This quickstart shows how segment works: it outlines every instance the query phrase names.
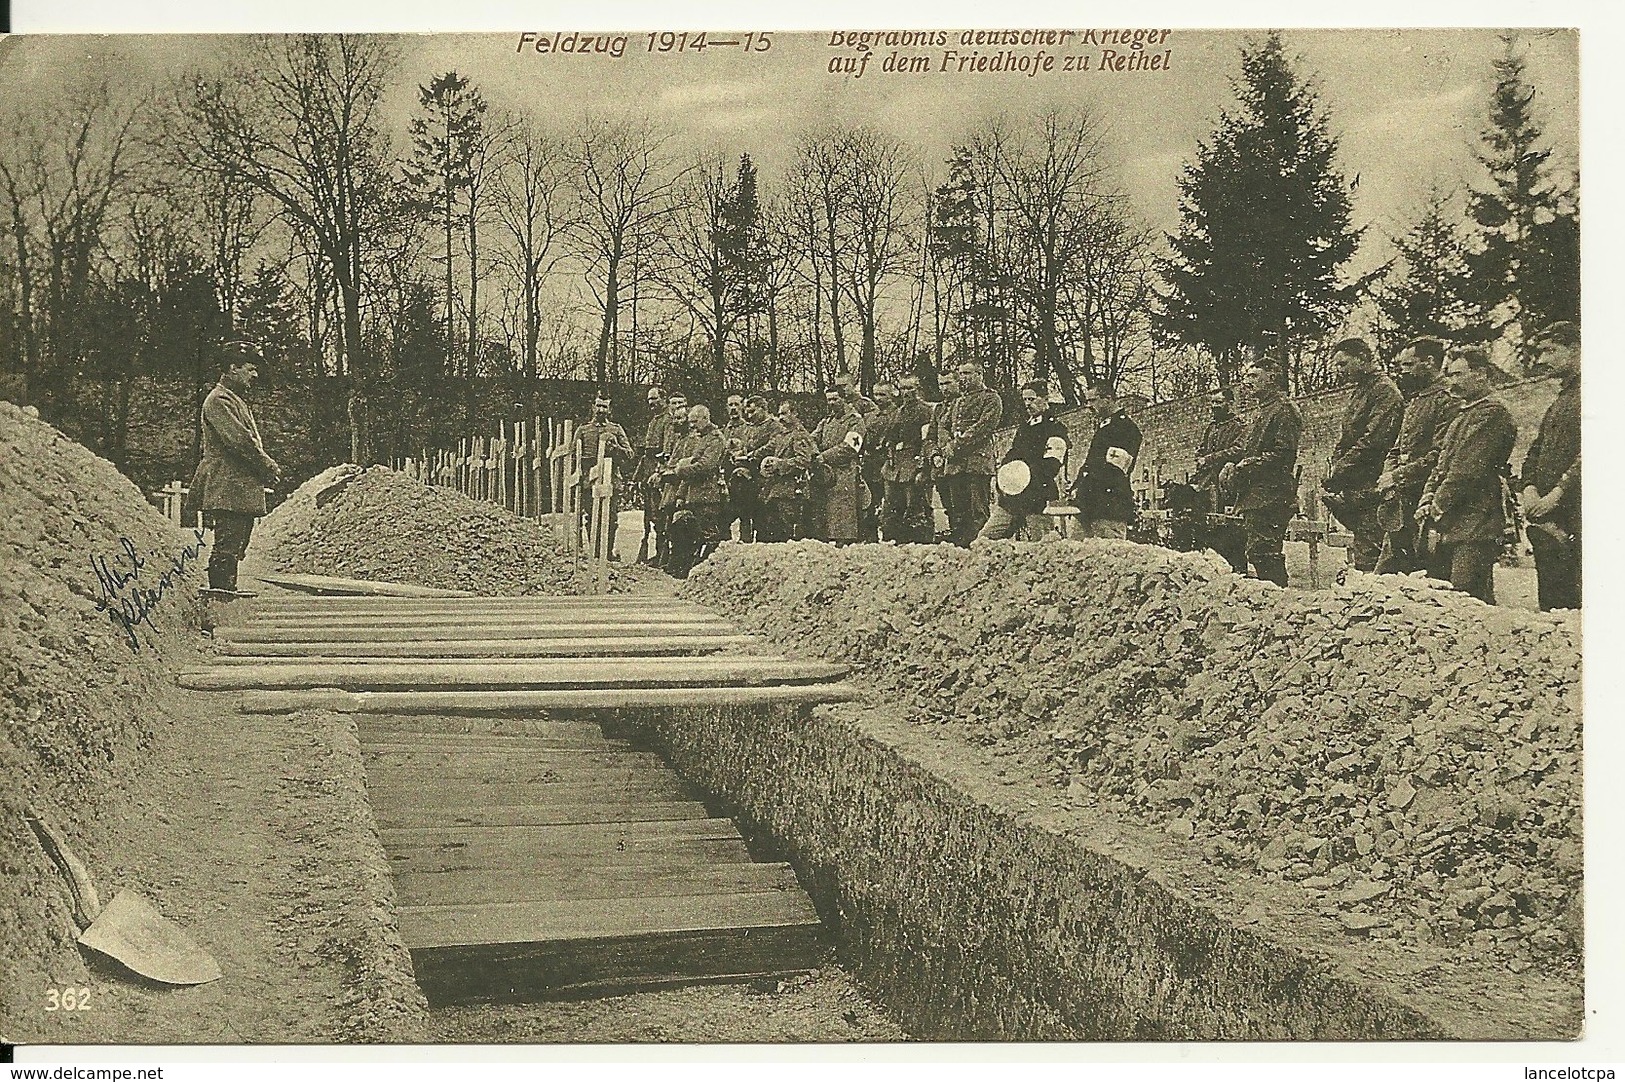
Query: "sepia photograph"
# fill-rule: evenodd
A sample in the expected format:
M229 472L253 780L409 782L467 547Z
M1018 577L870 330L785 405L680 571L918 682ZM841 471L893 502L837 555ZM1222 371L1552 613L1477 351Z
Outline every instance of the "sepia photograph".
M1536 27L1242 28L549 29L546 24L493 33L0 36L0 1044L11 1046L905 1045L915 1042L1577 1042L1588 1035L1582 724L1580 30Z

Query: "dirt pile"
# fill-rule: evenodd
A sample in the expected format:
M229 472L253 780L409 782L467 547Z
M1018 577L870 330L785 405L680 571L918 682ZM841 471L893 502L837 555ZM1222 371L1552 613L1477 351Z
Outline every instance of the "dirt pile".
M1578 965L1582 922L1580 631L1577 618L1500 610L1418 580L1362 576L1325 593L1286 591L1232 575L1210 557L1118 543L1003 544L964 551L942 546L837 548L803 542L776 546L727 546L693 574L684 592L786 645L859 664L919 722L946 724L976 744L1025 743L1043 749L1051 780L1086 802L1104 802L1199 845L1224 864L1302 883L1350 935L1450 945L1524 969L1536 963Z
M385 467L338 466L323 472L297 489L258 525L250 554L275 571L391 581L502 596L590 592L591 573L583 562L560 556L550 527L443 487L430 486ZM611 589L623 589L633 570L611 568Z
M0 725L0 775L8 779L0 798L0 877L6 897L0 908L0 944L4 944L6 989L17 988L18 967L36 964L67 942L68 917L61 882L21 818L24 805L32 802L73 840L107 788L155 730L150 698L168 680L174 661L196 649L199 614L194 592L203 581L202 538L165 520L115 468L23 409L0 401Z

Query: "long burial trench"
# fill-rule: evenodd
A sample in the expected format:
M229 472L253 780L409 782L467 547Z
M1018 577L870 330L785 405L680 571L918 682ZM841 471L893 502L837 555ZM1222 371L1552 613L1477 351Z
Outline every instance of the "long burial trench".
M702 795L643 741L605 734L588 712L599 708L832 701L851 696L840 667L745 652L753 644L698 605L665 599L416 597L266 598L246 624L216 629L220 655L210 667L182 674L184 687L242 693L241 708L261 714L329 707L356 713L369 799L394 876L399 928L421 987L433 1005L589 995L698 982L781 977L815 968L827 950L818 915L787 863L758 857L729 817L713 814Z
M911 729L840 679L845 668L770 655L707 609L673 598L282 597L262 599L246 624L220 628L216 664L182 677L189 686L239 691L243 711L272 714L324 708L355 713L374 817L394 870L399 928L430 1003L524 1001L787 974L816 966L828 945L915 1037L964 1040L1559 1039L1575 1035L1565 986L1525 978L1514 1001L1481 995L1485 974L1388 962L1326 941L1273 895L1256 903L1277 910L1266 926L1239 920L1217 899L1236 884L1204 884L1205 868L1180 865L1155 843L1126 853L1104 840L1128 829L1109 817L1053 819L1015 807L957 747Z

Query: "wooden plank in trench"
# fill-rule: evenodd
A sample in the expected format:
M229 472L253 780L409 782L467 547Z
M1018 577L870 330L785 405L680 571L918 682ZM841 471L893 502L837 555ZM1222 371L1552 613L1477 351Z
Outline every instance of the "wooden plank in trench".
M764 706L778 704L810 704L854 701L862 696L857 687L842 683L813 683L762 687L717 686L503 691L453 691L353 692L331 689L292 691L249 691L242 694L239 709L246 713L280 714L313 709L363 713L444 715L451 714L525 714L543 711L563 714L625 709L706 706Z
M620 991L720 979L740 979L814 968L821 955L821 929L809 901L797 892L771 891L742 894L636 898L611 902L595 899L448 907L405 907L398 918L420 984L432 1003L492 1001Z
M363 641L322 641L314 631L308 641L255 643L223 641L216 661L237 664L241 658L430 658L489 657L697 656L727 650L740 650L758 645L758 640L748 636L732 635L632 636L593 638L510 638L385 642Z
M377 580L363 580L332 576L284 573L267 573L254 576L267 584L314 594L335 594L377 596L422 597L473 597L472 592Z
M848 667L822 662L791 661L736 655L719 657L608 659L517 659L432 661L399 664L356 662L289 664L227 665L181 673L180 687L204 690L297 689L339 688L347 690L464 689L515 690L607 688L668 688L686 686L757 686L827 681L845 674Z
M540 624L517 619L498 625L443 624L386 626L371 628L313 628L306 626L223 625L213 630L215 640L248 643L305 642L316 639L326 642L371 642L484 641L494 639L664 638L695 635L710 636L736 634L735 629L723 620L711 619L653 625L635 624L612 626L599 622L585 622Z
M635 864L599 865L552 869L547 877L499 876L470 871L402 873L395 877L396 896L401 905L472 905L502 902L603 898L666 897L760 892L769 890L800 891L799 885L788 864L728 862L702 866Z

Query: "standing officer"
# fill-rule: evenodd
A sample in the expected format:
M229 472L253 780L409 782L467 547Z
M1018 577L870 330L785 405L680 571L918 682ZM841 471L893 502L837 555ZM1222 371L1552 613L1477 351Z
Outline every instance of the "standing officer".
M1245 554L1257 578L1285 587L1287 583L1284 544L1287 528L1298 507L1295 471L1302 429L1302 415L1282 390L1283 371L1274 360L1262 356L1251 363L1245 379L1258 409L1245 430L1237 462L1224 468L1221 484L1234 484L1245 533Z
M726 448L722 433L711 423L709 407L696 405L688 410L683 435L673 446L672 458L668 469L674 489L672 521L672 541L668 551L667 572L677 578L686 578L693 566L705 558L720 539L720 514L726 491L722 471Z
M264 487L280 480L280 466L265 452L259 431L245 398L258 377L259 353L250 343L232 341L221 346L219 380L207 395L201 409L202 457L191 481L186 505L203 512L205 524L214 531L207 568L209 591L228 598L236 598L238 565L246 552L256 519L267 512Z
M931 406L931 420L926 439L927 462L930 481L944 510L948 533L942 538L936 536L934 514L931 523L933 534L931 540L953 540L958 536L957 529L961 514L954 502L954 487L947 472L945 449L950 433L948 420L952 405L960 394L956 375L950 370L942 373L938 381L943 400Z
M779 405L778 430L768 444L760 465L760 516L755 537L761 542L783 542L796 537L807 490L809 471L818 451L811 435L801 422L793 402L786 400Z
M874 412L867 414L864 447L860 455L860 471L868 496L862 523L862 539L871 543L880 539L880 518L886 491L885 469L893 439L898 407L895 385L889 381L877 383L874 389Z
M643 504L644 530L638 557L640 563L649 561L649 537L661 523L661 493L660 478L666 437L670 423L667 398L662 388L654 386L648 390L647 398L650 414L639 442L639 457L634 479Z
M929 485L926 481L925 436L931 420L930 411L920 396L918 376L906 375L898 380L896 401L886 437L886 452L881 474L884 492L880 527L885 538L900 543L930 543L934 540Z
M1362 338L1344 339L1333 348L1333 357L1345 382L1354 388L1345 408L1340 435L1329 470L1321 482L1324 503L1352 534L1349 558L1356 570L1371 572L1378 564L1384 532L1377 521L1378 483L1386 457L1394 445L1401 424L1403 405L1399 388L1380 368L1370 347Z
M1535 555L1540 609L1581 608L1581 442L1579 330L1575 324L1565 321L1551 324L1536 336L1535 343L1542 360L1562 382L1560 391L1548 409L1522 465L1522 502L1528 522L1528 537Z
M1050 416L1049 384L1037 379L1024 385L1021 394L1026 417L1016 430L998 473L998 497L986 523L978 534L978 540L999 540L1013 537L1034 540L1050 526L1042 515L1048 504L1058 496L1057 481L1064 466L1070 439L1065 426Z
M828 412L812 433L816 451L812 467L813 479L807 514L808 537L840 544L858 540L861 536L862 517L868 494L860 476L859 459L865 440L866 420L836 389L825 393Z
M948 408L946 439L942 447L945 474L949 480L953 504L959 509L959 521L951 539L954 544L966 548L979 533L989 517L994 454L993 437L1003 418L1003 404L998 393L985 385L980 364L967 359L956 365L956 380L960 393Z
M656 501L660 509L658 520L660 532L657 538L657 566L665 566L670 553L670 546L667 539L672 513L677 500L678 486L671 470L672 463L676 461L678 448L689 436L689 408L686 396L674 392L667 398L667 422L659 455L660 471L657 475L659 486Z
M1085 389L1085 404L1094 413L1097 423L1085 460L1071 486L1072 497L1080 512L1071 530L1074 537L1126 540L1129 523L1135 514L1130 476L1142 447L1143 436L1137 424L1131 420L1117 397L1115 388L1108 380L1093 380Z
M1508 408L1492 395L1490 379L1495 367L1482 349L1467 349L1452 353L1446 361L1443 379L1464 406L1446 431L1436 465L1419 500L1415 516L1424 532L1431 531L1445 548L1450 583L1456 588L1493 605L1494 601L1493 569L1505 540L1506 516L1504 477L1518 431Z
M593 496L593 486L598 480L598 460L601 447L607 462L613 464L613 487L607 519L608 545L611 560L620 560L615 548L618 519L626 471L631 467L636 453L623 427L611 419L612 404L608 393L600 392L595 398L592 419L577 430L577 452L584 471L580 487L579 506L586 510L589 535L595 535L599 526L592 520L596 502Z
M1201 504L1196 510L1201 525L1198 531L1199 543L1219 553L1237 573L1246 574L1245 535L1239 524L1229 521L1228 510L1233 505L1234 495L1230 488L1220 484L1220 476L1225 467L1238 459L1246 424L1234 411L1234 392L1230 386L1221 386L1209 395L1211 417L1199 440L1191 483L1202 495Z
M1377 515L1385 534L1376 572L1384 574L1406 574L1423 568L1423 561L1417 549L1416 509L1430 473L1437 464L1443 434L1460 409L1460 402L1448 391L1441 378L1445 352L1444 342L1434 338L1418 338L1407 344L1398 356L1399 388L1408 396L1397 438L1386 459L1385 468L1377 483L1380 498ZM1430 569L1434 577L1449 577L1445 568Z

